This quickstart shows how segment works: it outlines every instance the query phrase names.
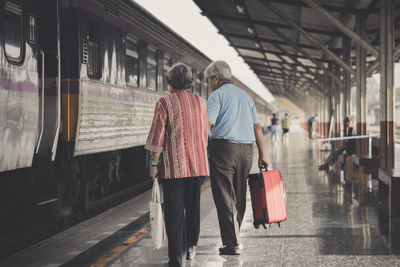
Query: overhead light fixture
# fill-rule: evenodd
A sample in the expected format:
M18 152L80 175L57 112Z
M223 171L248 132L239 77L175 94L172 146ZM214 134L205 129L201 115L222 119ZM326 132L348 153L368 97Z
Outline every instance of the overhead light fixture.
M250 34L254 34L254 29L251 27L246 28L248 29L248 31Z
M243 15L244 15L244 11L245 11L243 6L239 4L236 6L238 12Z
M256 48L260 48L260 47L259 43L255 42L254 44Z

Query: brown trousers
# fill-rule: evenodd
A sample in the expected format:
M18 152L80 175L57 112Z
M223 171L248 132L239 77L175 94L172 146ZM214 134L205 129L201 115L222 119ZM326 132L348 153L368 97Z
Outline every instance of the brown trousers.
M212 191L214 200L217 210L221 236L223 245L230 246L235 246L241 243L239 234L245 211L246 205L246 200L247 178L251 169L253 160L253 144L247 144L231 143L224 140L211 140L210 167L210 175Z

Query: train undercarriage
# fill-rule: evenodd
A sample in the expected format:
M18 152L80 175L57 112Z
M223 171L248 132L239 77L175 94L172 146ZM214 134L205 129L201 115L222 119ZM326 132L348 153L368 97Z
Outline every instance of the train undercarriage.
M76 157L69 160L58 159L54 162L43 159L35 159L32 167L1 173L0 179L9 186L1 188L0 216L2 220L0 231L0 257L4 257L13 253L93 216L126 200L150 188L152 179L148 179L147 154L143 146L127 149Z

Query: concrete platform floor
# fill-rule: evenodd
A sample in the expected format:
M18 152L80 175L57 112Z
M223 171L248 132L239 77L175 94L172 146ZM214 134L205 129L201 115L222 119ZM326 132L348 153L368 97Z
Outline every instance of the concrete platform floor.
M288 145L267 143L267 149L272 167L281 171L287 193L287 206L288 220L279 228L276 224L266 230L253 228L250 196L248 195L246 213L241 235L244 248L240 256L219 256L218 249L221 244L217 216L210 189L204 191L202 197L202 214L201 234L197 254L194 260L186 262L186 266L343 266L400 266L399 256L391 254L379 232L377 211L374 193L362 188L356 189L357 185L346 184L340 177L331 173L321 172L317 170L319 162L324 156L320 151L317 141L309 141L303 133L292 133ZM149 234L128 249L108 266L166 266L168 260L167 251L165 247L158 251L154 249ZM252 171L257 171L256 165Z

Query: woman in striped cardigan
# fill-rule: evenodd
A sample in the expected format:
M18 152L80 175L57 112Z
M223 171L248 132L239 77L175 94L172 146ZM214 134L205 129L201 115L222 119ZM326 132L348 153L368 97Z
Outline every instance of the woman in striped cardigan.
M208 123L207 105L205 100L189 91L192 84L192 71L188 66L182 63L177 63L170 68L166 78L170 88L170 94L161 98L157 101L152 124L145 147L152 152L152 172L153 180L157 177L162 180L164 195L164 206L166 227L168 239L169 266L184 266L186 259L192 259L195 254L195 249L198 241L200 229L200 189L203 178L209 175L209 171L207 155L207 144L209 128Z

